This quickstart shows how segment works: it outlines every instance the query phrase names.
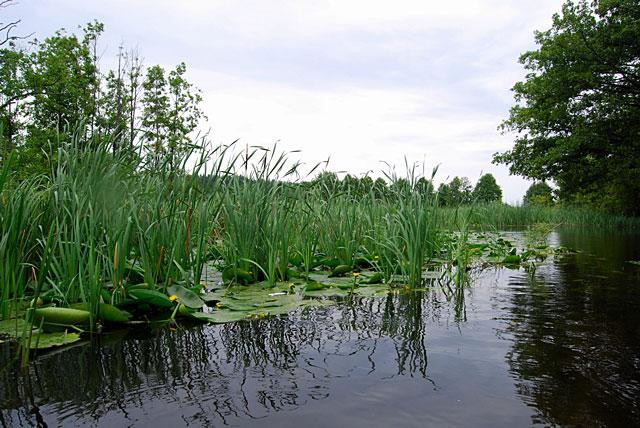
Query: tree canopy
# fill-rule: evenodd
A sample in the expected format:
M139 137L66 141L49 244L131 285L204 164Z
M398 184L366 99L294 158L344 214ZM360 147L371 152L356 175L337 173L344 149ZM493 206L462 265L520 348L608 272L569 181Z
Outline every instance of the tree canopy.
M441 183L438 189L438 198L440 205L447 206L455 206L463 204L469 204L472 200L472 191L473 187L467 177L459 177L455 176L449 183Z
M474 201L487 203L490 202L499 202L502 198L502 190L496 181L494 176L491 174L483 174L476 184L472 193L472 197Z
M512 173L539 180L554 180L559 188L559 198L571 202L587 202L604 207L638 213L640 205L640 104L640 0L597 0L592 2L568 0L563 6L561 13L554 15L552 28L534 33L538 49L522 54L520 61L528 72L524 81L519 82L513 87L516 103L511 109L510 116L501 126L503 130L516 133L515 144L511 150L494 155L494 162L508 164Z
M50 171L49 162L55 158L59 141L66 141L69 133L82 136L83 144L107 143L115 150L124 149L149 157L151 166L157 167L161 161L174 170L180 158L188 151L192 144L190 136L204 116L200 106L202 99L199 90L186 80L186 64L181 63L167 73L161 66L151 66L145 70L135 51L127 52L121 47L118 52L116 69L104 72L99 68L98 41L105 27L95 20L83 27L80 35L61 30L41 41L33 39L23 43L20 38L8 38L0 48L0 160L4 161L12 153L21 177Z
M545 182L534 182L527 190L524 196L523 201L524 205L552 205L554 201L553 189Z

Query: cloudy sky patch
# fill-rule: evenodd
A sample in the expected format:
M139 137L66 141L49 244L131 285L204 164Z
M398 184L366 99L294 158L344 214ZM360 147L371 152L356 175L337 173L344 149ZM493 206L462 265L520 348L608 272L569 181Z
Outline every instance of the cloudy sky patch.
M549 28L552 14L560 10L562 0L541 0L534 2L515 0L437 1L309 0L160 1L154 0L82 2L67 0L23 0L3 13L22 18L21 30L43 38L62 26L71 30L95 18L105 24L102 65L111 66L119 44L137 48L147 65L160 64L170 68L181 61L187 62L190 80L203 90L204 106L215 141L223 144L239 138L245 144L270 145L277 141L282 149L302 149L300 156L308 165L331 157L330 168L359 174L382 169L381 160L403 166L405 156L411 161L426 162L428 169L440 163L439 181L460 174L475 181L483 171L495 174L508 202L519 201L529 183L517 177L509 176L506 167L491 165L491 154L511 147L513 135L501 136L496 128L507 115L512 101L510 87L525 74L516 60L523 51L534 48L533 31Z

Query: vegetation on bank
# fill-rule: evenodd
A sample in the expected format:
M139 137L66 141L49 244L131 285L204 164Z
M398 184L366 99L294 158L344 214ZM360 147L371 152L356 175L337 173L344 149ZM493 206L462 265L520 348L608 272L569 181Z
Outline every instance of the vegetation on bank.
M145 323L175 323L178 318L194 321L225 322L288 312L293 309L327 303L333 298L350 298L435 285L448 297L461 295L471 269L481 265L522 267L533 273L537 262L563 250L548 248L544 238L557 224L637 228L639 220L567 204L567 180L562 177L558 195L544 181L532 184L521 207L501 204L502 191L491 174L482 175L474 187L466 177L456 177L434 188L434 174L425 177L408 164L405 178L388 171L382 178L343 176L324 171L312 178L319 165L307 171L279 150L256 147L238 151L234 145L209 148L204 140L192 137L202 116L199 91L186 80L184 63L168 72L157 66L143 67L136 53L119 50L117 69L101 72L96 55L101 23L86 25L81 37L61 31L41 42L34 40L25 46L17 38L0 41L0 332L12 332L27 359L28 350L74 342L85 332L95 333L109 327ZM531 239L520 248L488 231L528 225ZM557 176L515 171L543 180ZM514 152L496 159L510 163ZM214 269L215 280L202 282Z
M554 15L551 29L534 33L538 49L522 53L520 60L527 72L525 79L513 86L516 104L512 107L509 117L502 125L502 130L515 133L515 144L512 149L494 156L494 161L508 165L512 173L538 180L553 180L558 186L560 200L567 203L579 203L630 214L639 214L640 203L640 85L640 2L636 0L567 0L559 13Z
M469 269L478 263L534 267L535 261L556 253L542 242L519 250L501 237L473 232L493 218L491 226L555 220L560 217L543 217L554 208L511 208L498 204L450 208L439 206L437 193L427 196L421 192L415 168L403 180L389 173L391 183L381 197L373 186L368 193L330 190L322 181L304 182L296 178L301 172L301 164L289 162L286 154L263 148L235 152L233 146L192 153L197 165L187 173L185 156L177 168L168 159L152 170L143 168L144 162L123 149L114 152L109 145L94 145L90 151L77 142L60 145L55 168L50 173L18 181L9 158L0 172L0 281L0 314L17 335L25 338L25 348L78 340L78 334L87 331L97 332L108 326L144 322L174 322L179 317L194 320L220 322L281 313L323 301L332 296L376 295L394 288L420 288L435 279L445 294L463 290ZM221 273L204 287L202 273L214 268ZM588 222L601 217L562 214L572 221Z

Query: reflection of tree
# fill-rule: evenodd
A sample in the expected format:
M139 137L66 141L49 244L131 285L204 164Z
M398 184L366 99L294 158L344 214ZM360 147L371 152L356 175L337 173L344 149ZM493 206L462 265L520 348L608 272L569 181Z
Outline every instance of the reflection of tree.
M0 415L0 424L8 425L38 424L39 418L59 424L61 415L72 416L74 420L100 422L108 414L132 423L159 406L184 415L185 421L200 424L216 424L263 417L272 412L295 409L311 401L329 397L332 378L365 375L374 375L383 378L406 375L427 377L427 335L425 323L429 318L440 319L441 304L435 291L403 293L380 299L355 297L338 305L315 308L300 315L178 330L134 331L105 335L96 342L46 354L36 359L24 374L13 368L0 372ZM10 357L8 353L0 356L5 361Z
M595 258L569 257L532 279L525 276L512 277L509 283L510 314L506 319L506 330L498 332L503 336L511 336L513 341L512 349L507 355L510 371L516 378L516 388L527 404L537 409L539 422L547 424L632 426L640 423L640 373L636 364L640 359L640 318L638 310L640 300L637 290L633 290L628 277L617 275L608 270L600 270Z

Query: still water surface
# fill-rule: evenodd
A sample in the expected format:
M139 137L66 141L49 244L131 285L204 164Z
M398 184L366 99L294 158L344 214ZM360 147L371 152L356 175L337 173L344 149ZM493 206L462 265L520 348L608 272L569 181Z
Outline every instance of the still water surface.
M215 326L200 326L172 331L132 331L106 335L99 342L87 343L41 356L23 373L11 369L0 372L0 424L7 426L223 426L385 427L462 426L486 427L543 425L612 426L640 426L640 267L625 262L640 259L640 235L561 230L552 235L551 242L582 250L579 254L564 255L539 267L533 279L522 270L487 270L476 274L472 286L450 301L436 291L374 299L359 299L277 318Z

